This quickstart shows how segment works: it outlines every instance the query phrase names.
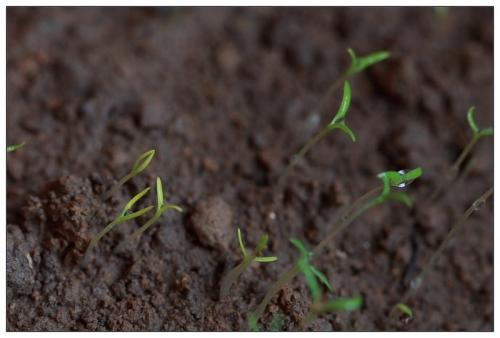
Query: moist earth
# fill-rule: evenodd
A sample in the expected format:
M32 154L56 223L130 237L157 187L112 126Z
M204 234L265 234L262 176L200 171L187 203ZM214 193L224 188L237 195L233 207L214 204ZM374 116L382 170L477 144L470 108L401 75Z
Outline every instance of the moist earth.
M420 269L465 209L493 183L493 139L479 141L458 179L445 186L445 192L436 202L427 200L471 136L464 113L475 104L478 124L485 127L493 122L493 8L484 8L332 8L12 8L7 8L7 144L27 142L23 149L7 154L7 329L11 331L73 330L110 331L207 331L248 330L246 318L280 274L290 268L299 255L288 238L300 238L311 248L320 241L346 205L379 184L378 172L423 167L424 175L405 190L416 201L411 209L392 201L369 211L338 236L314 262L334 286L329 298L362 295L365 304L359 311L321 315L309 329L315 330L493 331L493 210L491 202L471 217L432 270L409 305L415 314L412 319L387 316L405 290L408 271ZM350 79L354 94L347 121L358 137L356 144L337 130L317 144L282 184L277 182L291 155L334 115L342 93L336 90L323 111L313 111L330 84L337 80L349 64L348 47L362 55L379 50L391 51L391 58ZM132 196L153 183L161 176L167 202L182 205L184 213L169 211L135 243L127 238L145 219L124 223L105 236L84 260L83 255L89 240L111 221ZM267 331L275 315L283 318L283 330L296 330L311 301L303 277L297 277L273 298L260 324ZM265 232L270 238L266 254L279 256L278 262L252 266L242 274L227 300L218 298L221 277L242 259L235 232L239 226L250 249ZM102 196L129 171L138 155L153 148L157 154L146 171L129 181L109 201ZM155 203L153 191L138 207Z

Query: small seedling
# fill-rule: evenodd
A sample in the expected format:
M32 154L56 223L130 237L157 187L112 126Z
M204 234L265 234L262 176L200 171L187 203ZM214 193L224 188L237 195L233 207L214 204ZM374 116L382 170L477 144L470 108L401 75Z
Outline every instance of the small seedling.
M138 239L148 228L160 219L164 212L168 210L169 208L181 213L184 211L180 206L172 204L165 204L164 201L163 189L161 179L157 176L156 185L157 201L156 208L155 212L152 218L151 218L142 226L133 233L132 238L134 240Z
M23 143L7 146L7 152L13 152L21 148L25 145L25 142L21 142Z
M110 190L106 196L108 198L115 194L118 189L122 186L128 181L136 176L146 169L152 160L155 154L155 150L152 149L140 155L136 161L131 171L125 176Z
M273 262L279 259L275 256L261 256L261 253L265 250L269 238L266 234L261 236L257 245L252 254L248 254L248 253L243 241L241 230L238 227L237 234L238 240L241 251L243 255L243 261L234 268L223 278L221 282L220 295L221 298L225 298L229 293L230 288L232 284L236 282L238 278L253 262L262 263L268 263Z
M359 309L362 305L362 297L342 298L325 301L322 298L322 293L319 285L318 280L325 285L330 291L334 291L326 276L313 266L311 265L310 260L312 253L308 251L300 240L296 239L291 239L292 244L300 251L300 257L297 263L299 269L305 277L308 286L313 300L310 310L304 319L301 325L302 329L306 329L318 315L326 312L339 311L353 311Z
M413 296L423 283L424 278L437 261L451 241L456 235L471 215L479 210L493 194L493 187L491 187L477 199L472 204L465 212L455 223L450 230L445 238L436 251L434 251L430 258L425 264L421 271L410 283L410 288L405 293L401 299L393 309L400 308L399 304L407 304L409 299Z
M344 89L342 101L338 110L336 114L333 118L330 123L323 128L300 149L297 154L294 155L283 176L286 177L288 173L305 155L313 146L327 135L327 134L336 129L339 129L348 135L354 143L356 141L356 137L354 133L347 125L345 121L346 115L348 111L350 105L351 99L351 87L348 81L344 81Z
M467 157L471 152L476 143L483 137L493 136L493 128L489 127L488 128L480 129L477 125L474 118L475 107L471 106L467 112L467 120L473 134L472 138L466 146L461 153L458 158L450 168L447 174L443 176L443 178L437 188L430 197L429 201L434 201L440 195L444 188L448 186L457 176L463 163Z
M110 223L92 239L86 251L86 253L90 252L97 244L100 239L117 225L136 218L141 216L153 209L153 206L149 206L135 212L130 211L136 203L145 195L149 192L150 188L148 187L136 195L130 200L127 203L120 214Z
M369 191L353 202L332 226L329 231L312 251L313 256L319 255L329 242L333 240L339 233L345 229L364 213L388 200L393 199L400 201L406 205L411 205L411 199L404 193L391 191L393 187L406 187L414 180L422 175L422 170L419 168L412 170L396 172L387 172L379 174L379 178L383 180L383 185ZM297 263L292 268L282 274L268 289L263 299L254 312L257 320L262 316L267 306L275 295L280 290L295 277L300 273L300 269Z

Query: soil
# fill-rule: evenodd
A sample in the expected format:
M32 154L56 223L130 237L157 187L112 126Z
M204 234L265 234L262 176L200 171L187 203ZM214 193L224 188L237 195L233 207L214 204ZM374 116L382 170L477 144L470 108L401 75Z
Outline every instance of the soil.
M321 315L309 329L318 331L439 330L493 331L493 210L491 202L470 218L408 305L413 309L414 318L391 318L387 313L405 290L404 275L411 260L419 270L459 216L493 181L493 139L480 140L462 176L446 187L446 192L436 203L426 200L471 137L464 113L474 104L479 126L490 126L493 121L493 8L450 8L446 13L430 8L115 8L11 8L7 9L7 144L27 141L26 147L7 155L7 324L9 331L102 330L218 331L247 330L246 315L255 308L272 282L292 265L298 255L288 238L299 237L311 248L319 242L344 206L380 183L376 176L381 171L422 167L425 175L406 189L416 203L411 210L398 203L387 203L368 212L332 241L314 263L330 280L334 289L327 297L362 295L365 305L356 312ZM340 102L340 90L333 95L325 112L311 112L329 86L349 65L348 46L363 55L383 48L392 52L391 58L352 78L353 98L347 121L358 137L356 144L337 130L316 145L281 186L277 181L291 155L332 117ZM185 213L169 211L135 243L126 239L145 219L123 223L104 237L84 262L81 257L90 239L116 216L128 199L148 185L152 186L157 176L163 178L166 201L183 206ZM260 326L268 331L274 314L283 317L283 330L296 330L311 301L303 278L299 277L280 291L268 307ZM241 227L248 247L254 247L263 232L270 236L267 254L279 256L279 262L256 265L243 273L227 299L219 299L219 282L224 274L242 260L235 233ZM157 152L148 170L128 182L110 201L102 196L129 171L137 156L153 147ZM139 206L155 203L152 191Z

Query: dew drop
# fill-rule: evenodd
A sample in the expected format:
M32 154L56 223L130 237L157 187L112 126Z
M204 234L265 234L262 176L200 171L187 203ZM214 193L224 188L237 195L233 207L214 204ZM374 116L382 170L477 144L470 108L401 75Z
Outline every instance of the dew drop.
M397 185L396 186L400 188L404 188L410 185L413 181L414 180L410 180L401 183ZM410 171L411 170L399 170L398 173L402 175L404 175Z

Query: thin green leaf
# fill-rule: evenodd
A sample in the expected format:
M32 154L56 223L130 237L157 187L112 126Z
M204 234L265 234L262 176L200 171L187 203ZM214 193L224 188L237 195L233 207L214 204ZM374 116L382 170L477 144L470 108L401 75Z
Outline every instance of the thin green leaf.
M130 200L128 201L123 210L121 214L123 216L140 200L143 196L149 192L150 188L151 187L148 187L136 195Z
M303 243L300 240L293 238L289 240L299 251L301 253L301 257L309 258L309 252L305 247Z
M413 313L410 307L409 308L406 304L400 303L396 305L396 306L399 310L405 314L410 317L413 317Z
M155 154L155 150L153 149L144 153L137 159L131 172L132 176L136 176L137 175L144 170L145 170L152 160Z
M353 50L350 48L347 50L351 58L351 64L348 69L346 74L349 76L353 75L362 71L370 66L389 58L390 57L390 53L386 51L381 51L372 53L368 55L361 57L357 57Z
M393 171L387 171L376 175L384 181L384 185L388 184L387 185L395 187L403 187L409 184L413 181L421 176L423 172L421 167L414 168L416 169L405 171L407 170Z
M340 298L327 302L323 307L323 311L353 311L357 310L362 307L363 303L363 301L362 297L357 296L359 297L344 298Z
M480 131L477 135L480 137L488 136L492 136L493 134L493 128L489 127L491 128L486 128Z
M467 120L471 129L472 129L473 133L476 134L479 132L479 129L475 121L474 117L475 107L473 106L471 106L467 112Z
M278 257L274 256L267 256L265 257L256 257L255 260L256 262L265 263L273 262L278 260Z
M313 301L318 301L321 297L321 291L319 287L319 285L308 261L305 257L301 257L298 262L298 266L300 270L303 274L306 280L306 282L310 290Z
M258 256L267 246L268 238L269 238L267 234L265 234L261 236L257 245L255 249L254 250L254 256Z
M329 125L333 125L344 120L350 105L351 99L351 87L348 81L344 81L343 94L343 96L341 104L336 114L332 120Z
M356 142L356 137L353 131L343 122L342 123L338 123L334 125L332 129L337 128L341 130L349 136L352 140L352 142Z
M161 211L164 204L164 200L162 183L160 177L157 177L156 183L157 199L157 210L160 211Z
M310 267L312 271L321 282L331 291L333 291L333 288L328 279L323 273L313 266L311 265Z
M173 209L180 213L184 212L183 211L182 207L181 207L177 205L171 204L167 204L162 207L160 214L164 214L162 213L169 209Z
M138 211L121 216L120 215L120 219L124 222L141 216L145 214L155 207L151 206L149 206Z
M25 145L25 142L21 142L23 143L7 146L7 152L12 152L17 150L21 148Z
M247 257L247 252L245 247L243 243L243 240L241 231L238 227L237 231L237 235L240 248L244 257Z

